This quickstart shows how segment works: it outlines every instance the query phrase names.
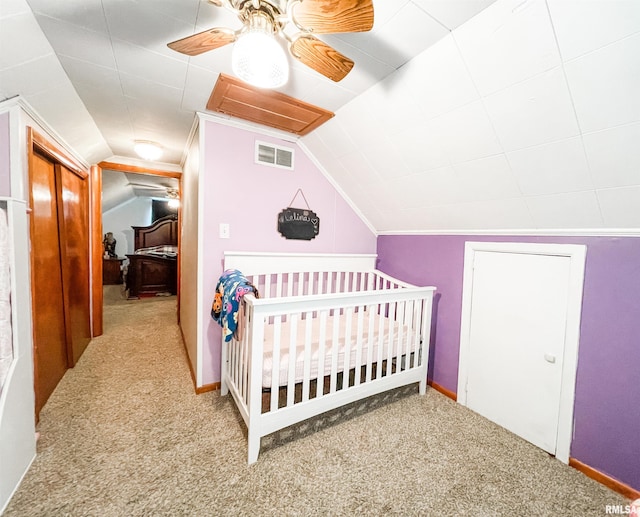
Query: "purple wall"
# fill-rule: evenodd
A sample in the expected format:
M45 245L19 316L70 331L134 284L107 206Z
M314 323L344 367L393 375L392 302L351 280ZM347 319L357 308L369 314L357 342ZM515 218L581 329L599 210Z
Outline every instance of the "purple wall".
M640 490L640 382L640 238L590 237L425 236L379 236L378 241L379 269L404 280L421 285L435 285L438 290L434 309L435 331L431 354L430 378L447 389L457 391L460 322L461 317L464 246L467 241L562 243L567 244L586 244L587 252L575 401L575 433L571 448L572 457L636 489Z
M10 147L9 140L9 112L0 113L0 196L10 197L11 193L10 176L10 162L9 151Z
M299 147L295 144L249 131L207 121L204 125L205 150L204 163L201 169L200 186L204 195L202 223L205 232L203 241L204 265L204 295L203 318L204 324L203 385L220 381L220 328L210 317L210 305L218 278L222 272L223 251L227 250L238 251L350 253L375 253L376 237ZM312 241L286 240L277 231L277 214L289 205L298 188L302 189L311 209L320 217L320 234ZM264 166L254 162L255 140L295 149L294 171ZM230 223L230 239L219 239L219 223ZM304 200L299 194L292 206L304 209Z

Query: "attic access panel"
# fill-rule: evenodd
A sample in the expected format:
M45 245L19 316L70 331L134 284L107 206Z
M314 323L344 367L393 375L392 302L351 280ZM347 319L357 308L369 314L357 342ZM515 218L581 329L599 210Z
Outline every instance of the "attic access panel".
M254 87L235 78L220 73L206 107L209 110L225 114L302 136L307 134L334 116L334 113L278 92Z

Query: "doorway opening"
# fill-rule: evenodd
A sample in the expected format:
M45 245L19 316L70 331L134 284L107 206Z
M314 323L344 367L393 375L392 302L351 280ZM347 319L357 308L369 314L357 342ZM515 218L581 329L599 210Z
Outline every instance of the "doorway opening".
M151 207L153 201L160 201L164 204L179 205L170 209L169 217L177 218L177 229L181 228L181 209L179 202L182 196L182 173L110 162L101 162L92 169L94 208L92 214L92 229L94 246L92 250L94 296L92 301L94 315L99 316L94 318L93 336L102 335L105 273L104 264L114 267L114 281L125 281L118 274L123 262L126 263L126 255L134 252L134 226L139 225L139 220L122 223L111 228L103 227L103 216L105 211L117 209L120 205L135 208L136 203L147 206L149 220L147 224L151 223L152 213ZM180 233L178 229L176 244L176 283L178 314L180 301L179 289L180 253ZM105 243L108 233L116 242L113 260L105 260ZM135 200L144 200L143 204ZM115 232L120 238L114 237Z

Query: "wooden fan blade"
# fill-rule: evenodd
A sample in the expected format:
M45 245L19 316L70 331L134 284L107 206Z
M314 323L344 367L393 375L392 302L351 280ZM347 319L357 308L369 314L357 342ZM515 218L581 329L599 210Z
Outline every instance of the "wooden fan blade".
M235 41L236 37L236 32L225 28L213 28L175 41L166 45L171 49L190 56L195 56L203 53L207 51L213 50Z
M323 75L336 82L342 80L350 71L354 65L353 61L322 41L310 35L305 34L298 37L291 42L290 47L291 54L301 62Z
M328 33L355 32L363 32L371 30L374 20L374 12L372 0L301 0L293 7L293 18L300 28L306 29L317 34Z

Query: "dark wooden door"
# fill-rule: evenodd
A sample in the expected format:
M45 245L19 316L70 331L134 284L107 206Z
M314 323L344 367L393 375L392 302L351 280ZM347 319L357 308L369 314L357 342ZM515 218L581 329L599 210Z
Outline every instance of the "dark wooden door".
M90 317L90 294L89 285L90 271L89 267L88 176L71 170L62 165L56 165L56 181L58 185L58 206L62 205L62 210L59 210L59 226L61 230L61 248L64 298L67 322L66 327L67 339L70 344L70 366L74 366L91 340Z
M59 225L54 162L34 152L30 168L31 186L32 285L35 391L36 399L36 414L37 416L69 366L65 323Z

